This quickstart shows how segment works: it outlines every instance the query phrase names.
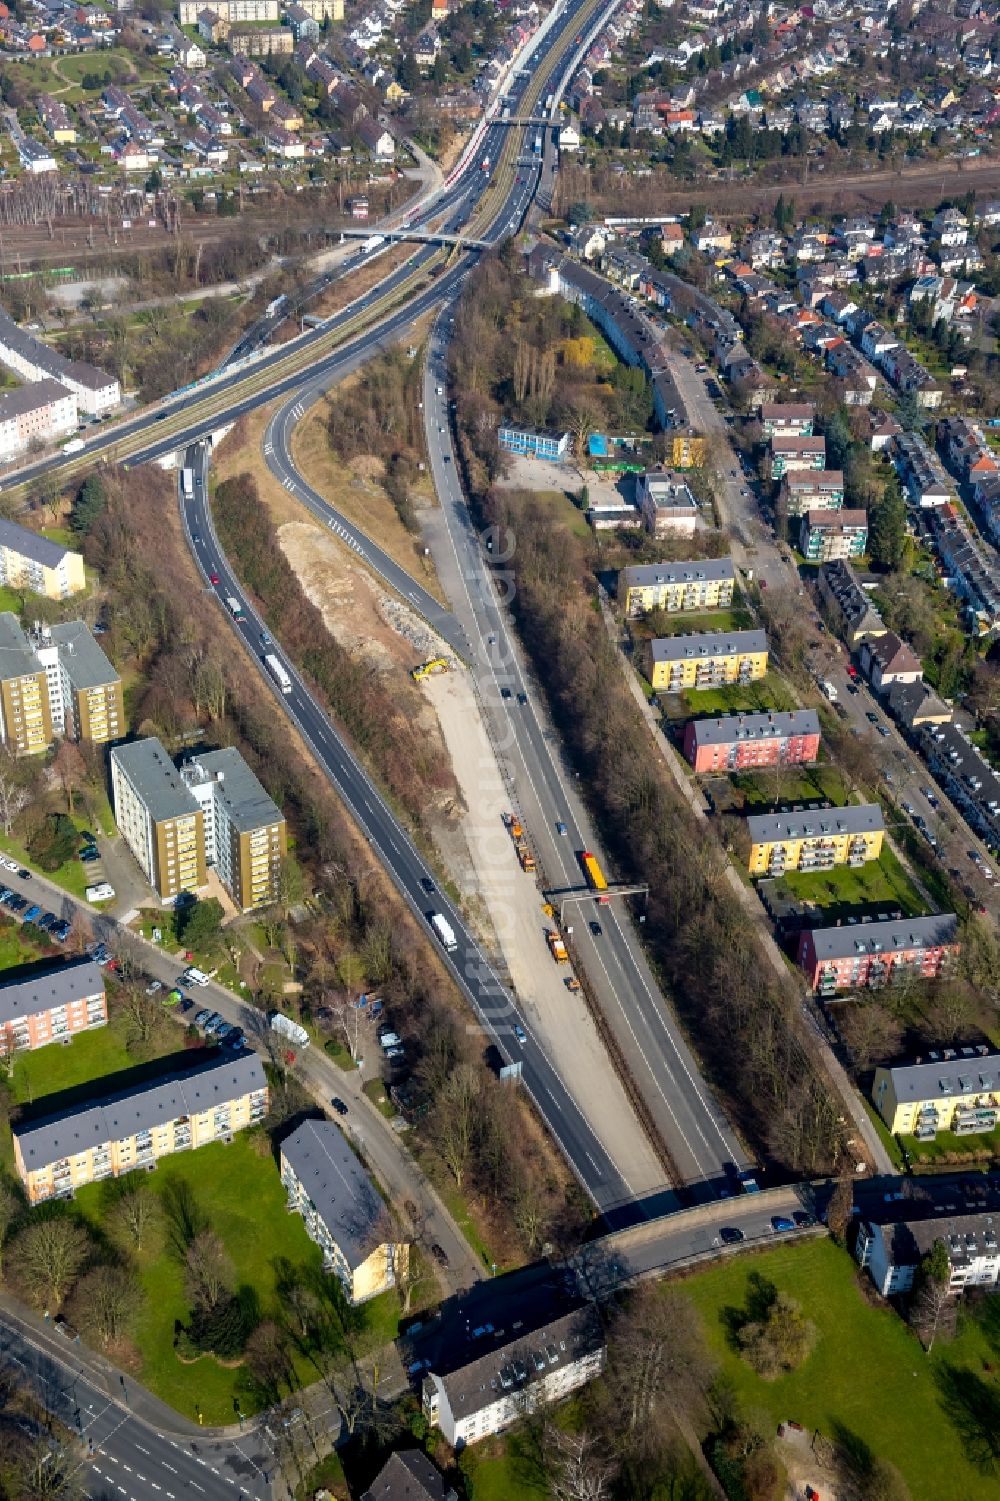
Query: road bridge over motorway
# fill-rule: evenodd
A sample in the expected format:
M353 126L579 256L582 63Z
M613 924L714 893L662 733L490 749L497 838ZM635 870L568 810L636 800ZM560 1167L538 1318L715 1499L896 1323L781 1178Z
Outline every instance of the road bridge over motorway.
M357 229L346 227L340 231L344 238L377 239L384 241L412 241L477 249L488 249L492 241L466 235L459 232L449 232L403 227L379 230L376 235L369 229Z

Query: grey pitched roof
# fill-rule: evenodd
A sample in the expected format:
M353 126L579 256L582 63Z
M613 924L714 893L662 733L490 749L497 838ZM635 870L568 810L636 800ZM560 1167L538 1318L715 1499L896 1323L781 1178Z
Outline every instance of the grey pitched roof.
M47 568L57 568L67 553L71 550L5 518L0 518L0 547L6 548Z
M200 812L199 805L159 741L152 737L113 748L111 754L144 803L154 823Z
M96 1097L91 1103L12 1127L27 1172L36 1171L68 1156L162 1125L183 1115L195 1115L267 1087L261 1059L252 1051L230 1052L224 1050L192 1069L172 1071L127 1091Z
M818 963L865 954L890 953L957 943L957 917L953 914L939 914L933 916L908 918L892 921L874 921L838 927L814 929L809 933Z
M393 1453L370 1487L362 1496L360 1501L454 1501L456 1493L446 1485L444 1479L423 1452L417 1449Z
M97 368L84 362L69 360L56 350L46 345L26 330L22 329L6 311L0 309L0 345L14 350L36 367L57 380L69 378L81 385L100 391L111 384L114 378Z
M89 957L47 963L18 978L0 986L0 1023L12 1022L93 996L104 994L104 982L99 968Z
M735 579L734 565L730 557L674 563L670 562L642 565L633 565L622 570L621 577L624 588L651 586L659 583L684 585L704 581L723 581Z
M78 691L107 685L117 681L119 675L88 628L82 620L75 620L51 626L51 639L59 648L60 660L74 688Z
M695 742L699 745L719 744L724 745L753 740L820 735L820 725L816 710L803 710L732 714L716 718L693 721Z
M751 816L746 819L752 844L807 838L831 838L841 835L849 835L885 831L881 808L875 803Z
M191 783L212 779L216 785L216 794L224 804L229 818L238 830L247 833L282 822L284 816L236 749L229 747L194 757L182 767L181 774L184 780Z
M292 1170L352 1270L362 1265L377 1245L387 1239L381 1227L386 1208L360 1161L337 1126L331 1121L308 1120L281 1143L281 1156Z
M651 645L653 661L679 661L704 659L741 654L759 654L767 651L767 639L765 631L760 629L731 632L710 632L655 639Z
M35 411L61 399L69 398L72 394L68 388L53 379L40 380L0 393L0 422Z
M518 1332L513 1338L475 1359L440 1372L433 1365L425 1381L443 1389L455 1419L459 1420L491 1406L505 1396L522 1390L554 1369L570 1365L590 1354L604 1348L605 1340L596 1310L589 1304L578 1307L536 1327Z
M881 1228L880 1232L889 1250L891 1264L895 1266L917 1266L939 1240L943 1242L953 1269L960 1269L979 1256L997 1256L1000 1216L980 1213L954 1216L946 1219L900 1221Z
M950 1095L959 1096L974 1093L1000 1093L1000 1052L984 1049L963 1048L958 1054L949 1048L947 1055L921 1059L886 1068L884 1072L889 1076L897 1102L907 1104Z

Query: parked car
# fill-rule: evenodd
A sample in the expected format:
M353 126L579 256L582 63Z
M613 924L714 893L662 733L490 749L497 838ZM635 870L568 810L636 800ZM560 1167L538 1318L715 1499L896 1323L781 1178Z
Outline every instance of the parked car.
M348 1108L345 1102L339 1096L335 1096L331 1098L331 1106L339 1115L344 1116L348 1113Z
M433 1243L431 1246L431 1253L441 1267L446 1268L449 1266L448 1258L445 1252L439 1243Z
M162 982L154 979L145 987L145 995L150 996L158 995L163 988Z
M720 1239L723 1245L731 1245L741 1243L745 1240L745 1235L743 1231L736 1227L722 1227L720 1230Z
M794 1220L786 1216L773 1216L770 1222L772 1230L776 1233L785 1233L795 1230L795 1225Z
M796 1226L800 1228L808 1228L816 1225L817 1221L813 1215L805 1211L794 1211L792 1218Z
M24 914L24 922L34 922L37 917L41 914L42 908L36 904L32 904Z
M209 1008L201 1008L195 1015L193 1019L194 1026L203 1027L213 1014Z

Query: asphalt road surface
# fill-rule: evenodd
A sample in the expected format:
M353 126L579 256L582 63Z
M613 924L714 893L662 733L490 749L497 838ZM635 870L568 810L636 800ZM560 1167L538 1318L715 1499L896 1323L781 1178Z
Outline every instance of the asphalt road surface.
M292 661L270 637L219 548L207 499L207 458L204 448L199 449L193 500L183 504L184 521L197 564L223 612L283 710L302 735L321 767L417 918L429 926L429 913L440 913L453 928L457 943L452 953L440 947L442 957L469 1000L484 1030L484 1047L492 1045L498 1063L520 1065L522 1081L572 1167L600 1210L632 1198L626 1167L611 1161L546 1055L541 1051L516 1009L512 998L447 894L437 889L434 875L370 777L310 693ZM262 660L268 653L276 656L290 679L290 692L281 692ZM237 618L224 601L237 601Z
M41 1335L5 1310L0 1315L0 1359L15 1366L20 1379L35 1390L48 1411L78 1436L80 1460L90 1501L229 1501L261 1501L270 1497L275 1461L262 1437L253 1431L238 1440L172 1434L130 1410L129 1377L111 1372L105 1384L75 1357L73 1341L56 1333Z

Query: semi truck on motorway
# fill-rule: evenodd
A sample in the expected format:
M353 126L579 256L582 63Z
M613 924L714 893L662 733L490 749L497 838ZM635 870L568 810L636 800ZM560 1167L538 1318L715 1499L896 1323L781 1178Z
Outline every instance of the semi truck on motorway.
M233 596L228 596L225 602L234 620L241 623L245 621L245 615L238 599Z
M599 893L607 892L608 884L597 859L590 851L581 852L580 859L590 886ZM609 898L605 895L601 895L597 898L600 904L607 905Z
M441 913L433 912L430 916L430 922L442 944L448 952L455 952L458 946L454 930L445 917Z
M263 658L263 662L283 693L290 694L292 690L292 681L288 673L275 654L266 654Z
M189 467L182 468L181 481L182 496L185 500L189 500L193 499L194 489L194 476L193 469Z
M568 963L568 954L563 940L558 933L547 929L546 938L552 956L556 963Z

